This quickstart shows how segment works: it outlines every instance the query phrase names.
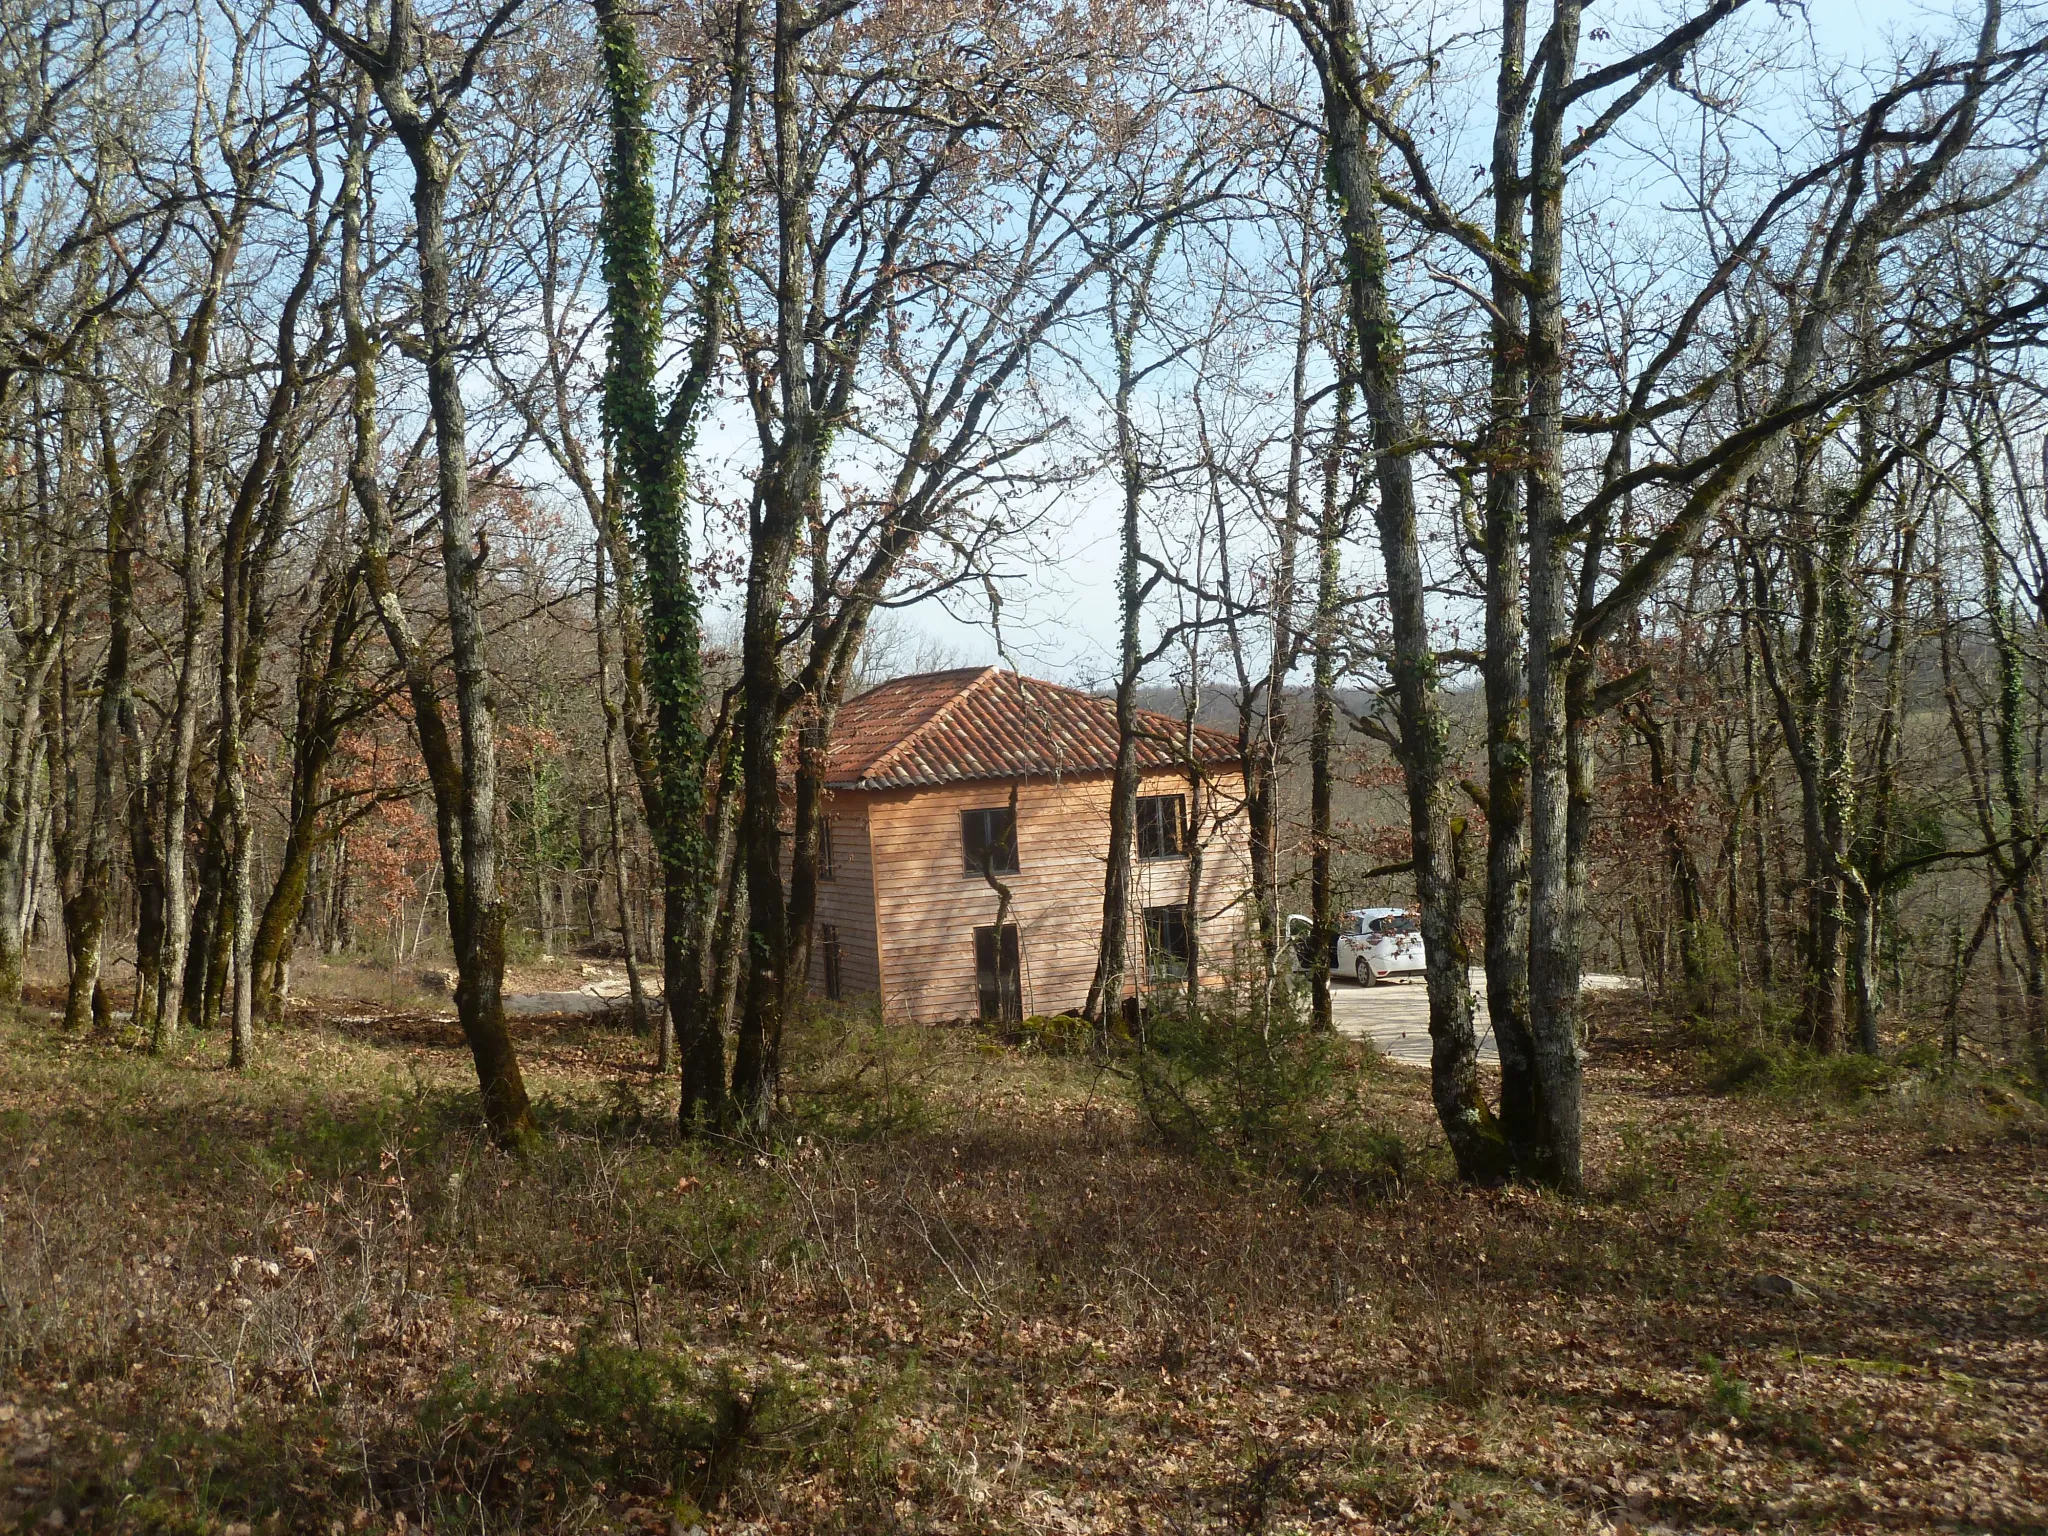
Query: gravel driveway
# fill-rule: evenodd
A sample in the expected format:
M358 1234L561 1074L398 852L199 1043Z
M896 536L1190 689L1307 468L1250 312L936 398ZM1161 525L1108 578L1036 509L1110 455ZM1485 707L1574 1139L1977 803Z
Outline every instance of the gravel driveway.
M1427 1065L1431 1046L1428 1028L1428 1003L1424 983L1418 978L1363 987L1333 977L1332 1008L1335 1027L1345 1035L1372 1040L1384 1055L1397 1062ZM1498 1054L1484 1009L1486 985L1483 970L1475 966L1469 974L1478 1005L1475 1021L1480 1032L1478 1055L1482 1063L1498 1064ZM1631 978L1593 972L1582 979L1584 991L1607 990L1635 985Z

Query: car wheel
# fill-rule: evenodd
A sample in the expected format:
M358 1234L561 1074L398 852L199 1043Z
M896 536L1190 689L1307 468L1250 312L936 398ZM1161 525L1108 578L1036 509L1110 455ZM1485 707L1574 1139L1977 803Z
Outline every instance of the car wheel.
M1376 979L1366 958L1359 957L1355 964L1355 973L1357 984L1362 987L1369 987L1374 986Z

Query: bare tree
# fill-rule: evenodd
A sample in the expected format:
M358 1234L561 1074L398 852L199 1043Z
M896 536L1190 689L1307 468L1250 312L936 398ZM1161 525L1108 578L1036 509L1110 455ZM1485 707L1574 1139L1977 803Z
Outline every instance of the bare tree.
M1468 957L1460 922L1462 899L1452 828L1455 788L1439 689L1439 664L1430 632L1415 491L1414 442L1405 390L1401 336L1390 293L1390 267L1381 206L1386 187L1372 123L1384 120L1379 64L1367 49L1349 0L1300 5L1281 0L1267 7L1290 22L1316 68L1323 95L1324 135L1342 242L1347 314L1357 354L1345 364L1363 403L1378 495L1374 507L1392 637L1393 744L1405 775L1416 886L1421 905L1432 1040L1432 1097L1462 1175L1472 1179L1498 1178L1507 1168L1504 1144L1479 1082Z
M451 742L435 685L389 577L390 515L380 478L375 349L361 294L362 226L368 141L367 111L359 99L349 126L347 183L343 190L342 304L354 382L355 452L349 476L366 521L365 572L390 644L405 669L417 732L433 790L443 880L457 965L457 1012L475 1062L487 1121L499 1139L517 1142L533 1132L531 1109L503 1013L504 913L496 865L496 744L494 710L477 583L488 551L476 544L471 511L466 417L452 307L445 216L453 169L445 140L452 114L490 45L513 18L512 0L492 12L450 72L442 74L424 52L425 26L406 0L389 0L379 34L366 39L348 33L312 0L303 0L308 16L377 94L413 170L414 233L420 280L420 310L434 438L443 571L461 751Z

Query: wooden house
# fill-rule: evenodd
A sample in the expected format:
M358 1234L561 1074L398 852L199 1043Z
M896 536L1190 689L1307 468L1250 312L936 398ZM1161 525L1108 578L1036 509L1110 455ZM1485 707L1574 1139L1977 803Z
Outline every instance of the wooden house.
M916 675L884 683L841 707L829 751L821 880L809 982L825 997L875 995L890 1020L926 1022L1078 1011L1086 1000L1096 961L1109 847L1109 807L1117 738L1113 701L992 667ZM1184 980L1190 948L1206 979L1229 967L1245 938L1250 880L1239 760L1234 739L1160 714L1142 712L1139 756L1142 773L1130 904L1132 984ZM1009 891L1008 921L997 932L1001 887Z

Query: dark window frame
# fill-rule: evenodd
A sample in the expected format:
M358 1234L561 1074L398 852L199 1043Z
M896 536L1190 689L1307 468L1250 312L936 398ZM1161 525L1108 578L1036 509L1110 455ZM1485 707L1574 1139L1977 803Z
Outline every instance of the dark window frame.
M987 874L1012 875L1021 873L1015 819L1011 807L1005 805L964 810L960 814L964 875L981 879ZM998 856L988 857L992 848Z
M995 925L978 926L973 930L978 1018L985 1023L1017 1023L1024 1017L1021 990L1021 940L1016 923L1002 925L999 936Z
M822 961L824 992L828 1001L841 1001L843 989L841 941L835 924L821 924L820 929L820 946Z
M1135 821L1137 852L1141 860L1185 859L1189 856L1187 828L1186 794L1143 795L1137 798ZM1158 810L1162 805L1169 808L1163 814Z
M1145 962L1148 979L1154 982L1183 981L1187 979L1193 946L1191 941L1194 919L1187 902L1142 908L1142 919L1145 947Z
M821 813L819 820L818 853L818 877L822 882L836 879L836 865L833 838L833 817L828 813Z

